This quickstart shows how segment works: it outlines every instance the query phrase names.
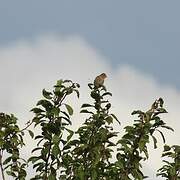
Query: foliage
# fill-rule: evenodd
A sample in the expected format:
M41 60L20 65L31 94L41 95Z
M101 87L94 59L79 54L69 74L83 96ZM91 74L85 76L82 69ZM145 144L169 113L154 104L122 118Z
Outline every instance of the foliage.
M25 171L26 164L25 160L20 157L20 148L25 145L23 141L23 138L24 132L20 130L17 124L17 119L13 114L9 115L8 115L4 113L0 113L0 165L2 173L2 178L5 179L4 170L6 170L6 173L11 176L15 178L16 180L19 179L23 180L26 176L26 169ZM3 157L4 153L7 153L5 160L3 162Z
M69 140L73 136L73 131L66 126L71 125L70 117L73 113L73 110L71 106L65 103L64 102L67 97L74 92L76 92L79 98L79 93L77 89L79 85L69 80L59 80L54 87L53 93L48 91L47 92L44 88L42 93L44 97L44 99L39 100L36 107L31 110L36 114L32 121L36 127L41 127L41 134L38 135L33 139L38 140L37 146L32 152L40 151L40 156L34 156L30 157L28 161L34 163L33 168L36 169L37 175L33 179L55 179L58 173L61 174L61 169L64 165L63 160L65 155ZM66 138L63 137L65 130L68 134Z
M167 157L171 159L169 161L165 160L162 161L166 164L165 165L157 171L160 172L156 175L163 177L164 177L168 180L175 180L180 179L180 146L178 145L174 145L171 147L167 145L164 146L164 150L162 156L163 157Z
M125 180L136 179L141 180L147 177L142 170L142 161L149 159L149 152L147 146L151 141L156 149L158 140L154 132L160 133L165 144L165 138L162 129L174 130L161 119L161 114L167 113L163 106L164 103L162 98L157 99L152 105L149 110L144 112L140 110L133 111L131 115L136 115L138 118L134 120L134 124L125 127L125 133L120 139L119 132L114 132L113 125L115 121L120 125L118 118L111 111L111 104L108 98L113 95L105 89L104 85L97 87L93 84L88 84L90 91L90 98L94 101L91 103L84 103L81 107L80 113L84 113L87 116L83 124L82 124L75 133L70 127L72 123L70 118L73 114L73 109L67 101L71 95L75 93L79 98L79 84L75 83L70 80L58 80L52 91L42 90L43 98L37 102L36 106L31 111L35 114L31 122L30 120L24 129L20 129L17 124L17 119L14 115L0 114L0 166L3 180L5 180L5 172L16 179L26 179L26 167L31 166L36 172L35 176L30 179L34 180L38 179L49 180L55 180L59 179L63 180ZM166 164L158 171L158 176L173 180L179 178L180 158L178 145L170 147L165 145L163 157L169 156L172 162L163 160ZM24 144L23 136L27 131L37 144L28 160L21 159L20 150ZM40 130L40 134L36 134L28 128L32 125Z
M150 143L150 136L152 139L154 144L154 148L157 148L157 140L155 136L154 137L154 132L157 131L160 133L162 137L164 142L165 142L165 138L163 134L159 129L162 128L172 129L164 124L166 123L158 116L163 113L167 113L167 112L163 107L163 102L162 98L159 98L159 99L155 101L151 107L151 109L146 112L143 112L139 110L132 112L132 115L138 115L139 120L135 120L133 126L126 126L125 129L125 135L119 140L117 144L119 145L117 156L117 160L114 165L115 169L115 174L113 175L114 179L118 179L129 180L133 178L136 179L142 179L146 178L141 169L142 167L141 161L143 160L144 161L148 159L149 155L147 147L147 144Z

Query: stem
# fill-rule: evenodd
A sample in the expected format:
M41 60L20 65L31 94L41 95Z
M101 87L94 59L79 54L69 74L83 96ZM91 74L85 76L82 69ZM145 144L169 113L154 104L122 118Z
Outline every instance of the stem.
M63 97L61 99L57 107L59 108L62 104L63 100L66 98L67 94L66 92Z
M28 121L27 126L20 130L20 132L22 132L28 128L29 127L30 127L33 122L33 121L30 122L29 123Z
M48 163L50 156L51 146L52 144L50 139L49 144L50 142L48 154L46 162L45 167L46 179L48 176Z
M3 170L2 160L2 156L3 152L4 151L0 150L0 167L1 171L2 179L5 180L4 169Z

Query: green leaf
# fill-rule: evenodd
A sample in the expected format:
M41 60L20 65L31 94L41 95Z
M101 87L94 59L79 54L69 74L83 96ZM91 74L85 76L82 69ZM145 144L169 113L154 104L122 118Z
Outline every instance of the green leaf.
M45 98L48 99L52 99L51 94L52 96L52 93L47 91L44 89L43 89L42 93Z
M45 112L45 111L39 108L34 108L29 111L31 111L37 114L38 113Z
M51 174L50 174L48 178L48 180L56 180L56 179L55 175Z
M60 154L60 150L58 145L54 145L52 149L52 154L56 157Z
M34 148L31 152L32 153L38 150L41 150L43 148L41 147L36 147L38 148Z
M167 145L164 145L164 151L168 151L171 150L171 147Z
M114 137L116 137L118 134L118 132L110 132L112 133L108 133L107 137L108 139Z
M46 148L45 145L41 151L41 155L42 159L46 159L47 156L49 151L49 147L47 146Z
M53 107L53 106L50 101L43 99L41 100L40 100L37 102L37 106L40 105L42 106L47 110Z
M113 114L109 114L120 124L121 124L117 117Z
M152 137L154 144L154 149L158 148L157 147L157 140L153 135Z
M139 114L143 114L145 113L139 110L136 110L132 112L131 115Z
M64 80L63 83L72 83L72 81L70 80Z
M88 113L92 114L94 113L85 109L84 109L79 112L81 113Z
M61 138L59 136L55 135L54 135L52 139L53 143L55 144L59 144Z
M123 129L127 130L125 131L131 134L134 133L135 129L131 126L127 126Z
M53 107L51 111L51 113L53 113L57 118L59 116L60 110L58 107Z
M108 111L111 107L111 103L109 103L105 106L107 109Z
M163 153L162 156L163 157L168 156L168 157L172 156L173 153L168 151L168 152Z
M112 93L108 92L106 92L102 94L102 96L106 96L107 95L112 96Z
M14 177L17 177L15 173L11 171L6 171L7 174Z
M92 83L88 83L88 87L91 89L93 89L93 84Z
M63 150L66 150L71 148L72 147L68 144L65 144L63 148Z
M62 85L63 81L63 80L61 79L57 81L56 86L60 86L59 87Z
M33 156L29 158L28 161L29 162L35 163L37 161L41 159L42 158L37 156Z
M68 115L69 114L64 111L61 111L61 113L63 113L69 120L70 116Z
M61 118L65 120L71 125L72 123L70 119L63 116Z
M5 160L3 163L3 165L5 165L9 163L12 159L11 155L10 157L9 157L6 159Z
M67 104L65 104L67 110L69 114L69 115L73 115L73 110L71 106Z
M99 99L100 97L100 95L94 91L91 92L91 97L94 99Z
M89 104L84 104L80 107L82 108L91 107L95 107L93 105Z
M162 125L161 127L165 128L174 132L174 129L168 126Z
M163 107L164 101L162 98L158 98L160 99L158 100L160 104L160 107Z
M29 134L31 137L32 139L34 137L34 133L30 130L28 130Z
M79 140L73 140L69 142L68 145L74 146L75 145L79 144Z
M113 123L113 118L110 116L109 116L104 120L109 124Z
M161 113L167 113L166 109L162 108L158 108L157 111Z
M165 139L164 135L160 130L156 129L161 135L163 140L163 143L165 143Z
M80 94L78 90L76 89L73 90L76 92L78 99L80 96Z
M144 150L146 146L146 141L143 139L141 139L138 144L139 146L140 152L144 151Z
M44 163L38 163L38 169L37 167L36 172L40 171L41 173L43 168L44 170L45 164ZM34 170L35 166L35 164L33 167Z
M37 139L43 139L44 136L40 135L38 135L35 137L35 141Z

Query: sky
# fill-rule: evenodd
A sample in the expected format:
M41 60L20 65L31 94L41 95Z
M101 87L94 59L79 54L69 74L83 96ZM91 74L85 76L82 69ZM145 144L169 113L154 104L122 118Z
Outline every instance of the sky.
M0 0L0 78L1 82L0 91L0 111L10 113L14 113L19 119L20 126L33 116L29 111L36 103L41 96L41 90L44 88L51 88L58 79L71 79L81 84L81 97L77 106L76 99L70 103L74 105L75 111L73 128L76 129L83 121L83 117L79 117L79 108L82 103L88 101L87 94L88 92L87 83L92 82L95 76L102 72L106 72L108 76L106 83L107 89L113 93L111 100L113 105L112 110L119 118L122 124L121 127L115 127L123 131L124 126L132 123L133 117L130 115L133 110L138 109L147 110L156 98L161 97L165 99L165 106L169 113L163 117L167 124L174 128L175 133L167 132L167 144L179 144L179 140L180 134L178 130L179 124L180 89L179 70L180 62L178 59L180 55L179 49L180 31L179 17L180 15L179 9L180 1L175 1L171 2L166 0L152 1L101 1L84 1L80 0L72 1L55 1L51 2L42 0L25 2L18 0L13 2ZM163 144L159 142L160 150L154 150L150 147L152 156L145 165L145 171L150 176L149 180L154 180L158 179L153 174L160 164L160 156ZM32 141L28 138L27 142Z

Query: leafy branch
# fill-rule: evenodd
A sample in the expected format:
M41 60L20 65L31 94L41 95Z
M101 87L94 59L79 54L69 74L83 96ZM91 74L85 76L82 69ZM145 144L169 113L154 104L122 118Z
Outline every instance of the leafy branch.
M57 174L59 169L61 175L61 170L64 166L62 162L64 150L64 148L72 136L74 132L67 128L71 123L70 117L73 113L72 107L64 102L67 96L75 92L79 98L79 93L77 89L80 85L69 80L59 80L55 86L53 92L46 91L44 88L42 92L44 99L39 100L36 107L31 110L36 114L32 121L35 127L40 126L41 128L41 135L38 135L33 139L38 140L37 148L33 149L32 153L41 151L39 156L33 156L29 158L29 162L31 162L35 165L32 166L40 173L31 179L56 179ZM63 139L65 134L69 134L66 139Z
M156 131L160 132L160 133L165 144L165 138L163 134L159 129L160 128L164 128L172 130L173 129L165 125L165 122L158 116L163 113L167 113L167 112L163 107L163 102L162 98L160 98L154 102L151 107L147 112L143 112L139 110L135 111L132 112L132 115L138 115L139 120L135 120L135 123L131 126L126 126L125 129L126 132L124 136L119 140L117 144L121 146L118 149L117 160L115 163L115 167L119 170L115 171L115 176L120 179L125 179L129 180L133 178L138 179L143 179L147 177L143 173L141 169L142 167L141 161L143 160L147 160L149 156L148 152L147 145L150 141L149 138L152 137L154 144L154 148L157 148L157 140L155 136L154 137L154 132Z
M24 180L26 176L26 170L25 168L27 165L26 161L20 157L20 148L21 148L25 145L23 141L23 137L24 133L20 131L20 130L17 124L17 118L13 115L12 114L10 115L4 113L0 113L0 166L3 180L5 180L5 169L7 174L13 177L17 180L19 179ZM3 161L4 154L6 154L6 157Z
M180 179L180 146L178 145L174 145L170 147L171 146L166 145L164 146L164 150L162 156L162 157L166 158L170 158L170 160L169 161L165 160L162 161L166 164L164 165L163 166L163 167L158 170L158 172L157 176L165 177L168 180L176 180Z

